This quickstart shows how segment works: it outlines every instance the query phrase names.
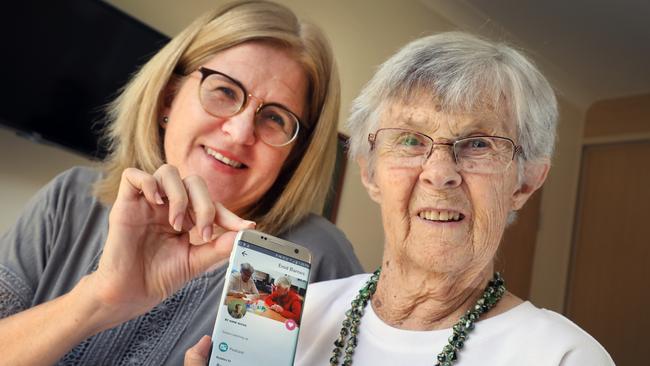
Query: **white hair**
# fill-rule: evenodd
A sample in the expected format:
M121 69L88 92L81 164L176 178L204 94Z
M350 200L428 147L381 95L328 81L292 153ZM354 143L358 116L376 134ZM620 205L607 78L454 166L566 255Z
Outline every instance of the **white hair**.
M287 289L291 287L291 281L289 277L287 276L283 276L276 278L275 283L276 286L279 286Z
M517 139L522 148L521 160L528 161L551 157L555 143L558 112L555 95L547 80L523 54L507 45L488 41L463 32L447 32L418 39L410 43L381 65L378 71L353 102L347 125L351 134L349 149L351 158L369 157L368 134L377 131L383 109L390 103L406 101L416 93L426 93L447 112L452 113L485 110L486 106L496 108L503 115L514 119L517 129Z
M242 263L240 266L240 272L244 272L244 271L252 273L254 273L254 269L252 265L248 263Z

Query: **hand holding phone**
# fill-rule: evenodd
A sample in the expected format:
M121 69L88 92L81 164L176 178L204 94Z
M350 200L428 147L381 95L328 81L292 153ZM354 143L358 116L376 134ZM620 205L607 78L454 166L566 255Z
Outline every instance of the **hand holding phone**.
M311 255L308 250L294 243L253 230L244 230L237 234L232 252L212 337L213 346L209 361L210 366L230 365L228 366L262 364L291 366L293 362L309 275L311 259Z

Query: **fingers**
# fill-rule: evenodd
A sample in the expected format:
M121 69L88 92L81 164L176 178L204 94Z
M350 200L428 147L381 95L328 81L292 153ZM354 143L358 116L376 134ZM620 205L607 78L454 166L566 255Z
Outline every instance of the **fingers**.
M216 208L212 201L206 184L204 180L197 176L188 176L183 181L186 190L187 190L194 215L195 224L204 242L211 240L213 232L213 222L216 212Z
M164 203L158 189L158 185L155 178L145 172L135 168L128 168L123 171L120 186L118 192L118 199L134 199L143 194L146 199L152 204L162 205Z
M179 232L182 231L184 219L186 215L189 199L185 186L176 167L166 164L158 169L153 175L162 188L165 197L167 197L169 205L168 220L174 230Z
M216 213L214 220L216 224L228 230L237 231L245 229L251 229L255 228L255 222L243 219L238 216L229 210L220 203L215 203Z
M185 354L184 362L184 366L206 366L208 359L211 346L211 340L209 336L205 335L192 347L187 350Z
M234 231L228 231L218 237L215 241L207 243L203 245L193 246L190 249L190 268L191 276L194 277L204 272L219 262L225 262L229 257L232 250L236 234Z
M206 182L199 176L188 176L182 179L177 168L168 164L164 164L152 175L135 168L129 168L124 171L117 198L133 199L143 195L148 202L154 205L164 205L163 197L167 198L169 207L168 212L168 222L176 232L189 229L196 225L196 231L205 243L216 237L214 224L228 231L236 231L254 228L256 223L241 218L229 210L220 203L213 203Z

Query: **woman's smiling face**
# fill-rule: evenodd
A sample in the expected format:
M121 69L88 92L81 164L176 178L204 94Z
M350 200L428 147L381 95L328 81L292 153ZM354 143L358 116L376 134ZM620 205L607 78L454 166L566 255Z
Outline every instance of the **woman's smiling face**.
M435 145L431 155L422 165L408 167L403 164L396 164L395 154L378 148L370 153L375 155L371 160L375 170L371 176L367 171L363 173L365 183L372 198L380 204L386 239L386 253L394 260L406 261L412 265L443 273L452 273L474 269L481 270L492 261L505 228L509 212L520 207L527 197L521 197L518 179L518 164L512 162L504 172L488 174L468 173L461 170L455 162L451 146ZM452 142L460 138L481 135L508 137L516 141L516 130L513 122L485 108L485 113L457 114L448 114L435 107L431 97L421 96L408 103L393 103L386 108L381 119L380 128L405 128L423 133L433 138L435 142Z
M249 42L227 49L215 55L202 66L221 72L240 82L252 96L242 112L230 117L214 117L205 111L199 99L200 73L195 71L183 80L177 90L171 103L162 113L170 119L165 126L164 143L166 161L179 169L181 178L196 174L205 180L213 200L223 203L231 211L241 213L261 198L275 181L294 144L281 147L272 147L260 140L254 133L254 114L260 103L278 103L285 106L299 117L304 115L307 86L307 81L303 67L285 50L265 43Z

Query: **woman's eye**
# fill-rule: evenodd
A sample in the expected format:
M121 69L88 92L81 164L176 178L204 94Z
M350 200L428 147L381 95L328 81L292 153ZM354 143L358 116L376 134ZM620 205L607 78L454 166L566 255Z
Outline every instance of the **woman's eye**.
M226 97L230 99L237 99L237 93L231 88L223 86L216 88L215 92L219 93L221 95Z
M264 125L268 127L277 128L283 129L286 123L285 118L280 114L269 108L264 108L260 113L260 118Z
M280 126L284 126L285 123L283 118L279 115L275 114L272 114L267 117L267 119L268 119L272 122L279 125Z
M407 136L402 136L400 140L399 141L400 144L406 146L417 146L421 145L421 141L420 140L417 136L413 135L405 135Z
M470 140L468 145L470 148L477 149L482 149L490 147L490 146L489 142L484 139L474 139Z

